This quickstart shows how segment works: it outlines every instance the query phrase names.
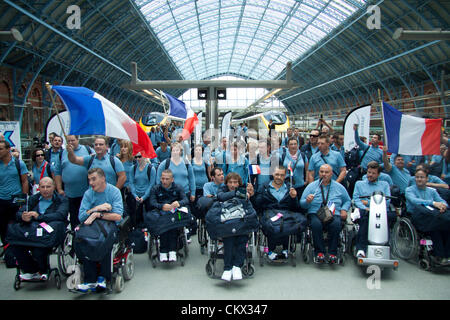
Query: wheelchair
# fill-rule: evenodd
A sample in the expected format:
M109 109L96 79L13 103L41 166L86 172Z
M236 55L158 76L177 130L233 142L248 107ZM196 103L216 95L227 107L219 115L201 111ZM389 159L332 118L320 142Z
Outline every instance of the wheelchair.
M47 257L47 264L49 267L48 277L46 279L30 280L25 280L20 277L21 273L19 266L18 265L16 269L17 271L15 277L14 284L14 288L16 291L20 289L21 283L25 282L26 283L30 282L37 283L42 283L49 282L52 277L53 277L55 284L57 289L61 289L61 276L59 271L58 268L51 268L50 261L50 256L53 254L58 254L59 249L61 245L60 246L53 248L49 255Z
M187 231L186 227L178 227L177 230L177 244L176 249L177 259L183 267L185 265L185 261L188 256L189 251L188 247L186 231ZM155 269L159 260L160 248L160 241L159 236L154 235L150 234L148 249L148 256L151 261L153 269L154 267ZM170 262L160 262L163 263L172 263Z
M446 267L445 265L441 265L436 262L433 257L433 244L429 233L419 231L413 224L410 214L406 213L398 218L393 228L392 240L393 254L398 257L408 261L416 262L421 269L428 271L432 271L439 268Z
M308 225L305 232L302 234L302 238L300 242L303 261L307 264L310 264L311 262L319 264L314 253L314 246L312 233L312 229L308 217ZM338 235L337 256L337 264L344 266L346 261L346 254L348 251L348 245L349 231L346 226L346 221L341 221L341 230ZM324 230L323 233L323 238L325 245L325 249L328 250L328 231ZM327 254L325 257L326 262L329 262L329 257Z
M208 237L206 227L206 223L204 219L198 219L198 228L197 230L198 242L200 246L200 251L203 256L205 254L208 247Z
M123 291L126 281L133 279L135 268L133 250L128 240L128 234L130 230L130 216L125 216L118 227L118 240L113 246L111 253L112 278L110 283L108 284L107 293L111 293L113 291L119 293ZM66 281L66 285L69 291L74 292L79 292L75 290L81 282L83 276L80 261L75 255L72 245L73 233L69 232L70 235L67 235L63 252L60 260L68 277ZM69 261L73 261L73 264L69 265Z
M285 264L289 262L291 263L293 267L296 267L296 254L295 254L297 245L300 241L298 240L301 239L301 234L295 235L289 235L288 246L288 259L280 259L272 260L268 258L268 240L267 236L263 233L261 229L257 232L257 243L259 262L260 266L263 267L264 263L275 264Z
M220 279L221 276L216 274L217 268L217 262L219 259L224 260L224 248L223 244L222 239L210 239L209 234L207 238L209 259L205 267L206 274L213 279ZM253 276L255 269L253 259L253 254L255 246L255 233L251 232L248 236L248 239L246 247L246 257L243 265L241 269L243 277L248 278Z

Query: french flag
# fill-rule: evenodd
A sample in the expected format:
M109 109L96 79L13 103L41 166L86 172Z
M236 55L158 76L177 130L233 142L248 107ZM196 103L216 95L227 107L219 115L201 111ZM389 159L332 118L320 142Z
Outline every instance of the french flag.
M384 126L386 137L386 143L388 147L388 152L407 155L440 155L440 146L442 119L428 119L405 115L387 103L383 102L383 108Z
M188 139L193 132L195 127L199 123L198 118L191 108L186 106L186 104L182 101L164 92L170 104L169 115L176 117L186 119L182 133L183 140Z
M249 165L249 174L252 175L257 175L261 174L261 170L259 165Z
M155 158L156 154L148 136L138 123L131 118L119 107L99 94L91 90L84 87L54 86L50 87L58 94L69 113L70 117L70 135L102 135L131 141L133 145L133 155L141 152L142 156L148 158Z

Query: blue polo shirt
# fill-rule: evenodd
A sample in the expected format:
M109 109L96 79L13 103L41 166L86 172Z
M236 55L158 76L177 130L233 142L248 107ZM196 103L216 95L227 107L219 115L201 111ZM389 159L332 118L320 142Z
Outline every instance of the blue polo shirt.
M119 189L113 185L107 183L106 189L102 192L96 192L90 187L84 194L81 203L79 211L79 219L82 224L90 216L86 212L91 209L98 205L105 203L109 203L112 207L111 212L123 215L123 203L121 193ZM120 224L120 220L115 223Z
M333 170L333 179L337 179L338 176L342 167L346 167L345 161L342 157L339 152L330 149L327 155L323 155L321 151L317 152L311 156L308 168L309 171L314 171L314 180L317 180L319 177L319 170L321 166L325 163L324 158L327 164L331 166Z
M340 215L340 210L348 211L351 204L351 200L345 188L345 187L333 180L331 182L328 186L323 186L325 200L327 198L327 194L329 193L328 200L335 204L335 215ZM307 214L316 214L322 204L323 200L319 180L315 180L306 187L301 197L300 202L301 207L307 209ZM307 203L306 199L309 194L314 194L314 198L311 203Z
M100 168L104 171L106 178L106 182L116 186L117 180L117 173L125 171L124 167L121 161L115 156L113 157L115 164L115 171L113 168L110 161L110 156L111 155L107 154L100 159L95 155L94 159L90 168L89 169L94 168ZM91 156L84 156L83 159L84 162L83 165L87 170L88 166Z
M38 169L35 162L33 165L32 170L33 176L33 180L35 184L39 184L40 179L42 171L44 167L45 163L47 163L47 165L44 172L42 177L48 177L49 168L50 164L45 160L44 160L39 168Z
M362 199L359 197L364 196L371 196L373 192L378 191L383 192L385 196L391 196L389 184L384 181L378 180L374 182L369 182L368 180L358 181L356 182L353 194L353 199L356 206L360 209L368 209L370 208L370 198L366 199ZM390 201L391 200L386 198L386 208L388 211ZM366 200L369 201L368 205L366 207L362 202L362 200Z
M282 165L287 168L286 177L289 177L290 173L288 168L290 163L293 168L295 164L295 167L293 170L293 177L295 181L294 186L292 187L296 188L304 186L305 180L304 172L305 164L301 153L299 149L296 154L296 158L295 160L291 154L290 154L289 150L286 150L286 155ZM282 151L279 156L281 162L281 159L284 153Z
M288 191L288 189L285 183L277 190L273 185L273 181L269 183L269 191L275 199L279 202L283 199L285 195Z
M39 214L44 214L47 209L52 203L53 197L49 200L46 199L41 196L39 198L39 202L38 206Z
M364 156L364 157L361 162L361 166L365 169L367 169L367 164L371 161L375 161L382 165L383 161L383 150L378 147L370 146L362 142L359 137L358 130L355 130L355 141L359 147L361 151L360 156L361 157L367 149L368 149Z
M218 191L224 184L217 185L215 182L207 182L203 187L203 196L209 196L207 195L217 196Z
M388 172L389 176L391 177L394 184L395 185L399 187L400 191L404 194L409 182L411 176L409 172L406 168L403 168L403 170L401 170L394 165L392 165L392 168L390 172Z
M65 149L62 154L61 160L60 164L59 162L54 169L55 176L62 176L62 180L64 184L64 189L65 193L68 198L75 198L82 197L84 193L88 188L87 171L86 167L75 164L69 161L68 154ZM89 156L89 152L85 146L80 144L74 151L75 155L82 157Z
M15 161L13 156L11 156L11 159L6 166L3 161L0 161L0 199L5 200L10 200L15 195L22 194L22 183L21 185L19 174L16 167ZM27 167L23 161L19 159L21 173L22 175L28 173Z
M151 188L155 185L156 177L156 170L154 166L151 167L150 172L150 181L148 175L148 166L151 164L146 164L146 165L141 172L140 168L138 163L136 168L133 166L130 171L130 185L129 183L131 193L135 197L139 196L145 200L150 197L150 192Z
M409 212L413 212L415 207L419 205L423 205L428 206L426 205L433 207L433 202L439 202L444 203L448 206L447 202L441 198L437 191L433 188L429 187L425 187L424 189L418 188L416 184L412 186L408 187L407 186L405 194L407 211Z

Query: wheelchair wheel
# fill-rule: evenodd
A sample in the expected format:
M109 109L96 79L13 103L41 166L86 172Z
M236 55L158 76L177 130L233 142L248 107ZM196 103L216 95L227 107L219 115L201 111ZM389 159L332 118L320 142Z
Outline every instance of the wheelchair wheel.
M431 266L430 262L426 259L420 259L419 262L419 267L424 270L428 271L431 270Z
M58 271L56 271L55 274L55 284L57 288L57 289L61 289L61 277Z
M119 293L123 291L124 287L124 279L122 275L119 274L115 277L114 282L114 290Z
M64 242L62 246L58 247L57 251L58 261L58 268L61 273L62 274L67 277L71 275L71 274L68 270L69 265L73 265L76 263L76 259L72 243L73 238L73 234L71 232L67 232L66 235Z
M247 277L249 277L253 276L254 272L255 272L255 268L254 268L253 264L249 263L247 263L241 268L242 270L242 274Z
M215 264L213 260L211 259L209 259L205 267L205 270L209 278L214 278L215 268Z
M20 289L20 284L21 282L20 277L21 276L17 275L16 274L14 284L14 288L16 291Z
M124 279L128 281L129 280L133 278L134 274L135 265L134 262L134 256L132 252L131 251L128 255L126 262L124 266L122 266L122 272Z
M396 256L406 260L412 259L416 257L418 253L419 247L418 240L418 236L416 230L411 221L407 217L398 219L393 228L392 240L393 250L393 254Z

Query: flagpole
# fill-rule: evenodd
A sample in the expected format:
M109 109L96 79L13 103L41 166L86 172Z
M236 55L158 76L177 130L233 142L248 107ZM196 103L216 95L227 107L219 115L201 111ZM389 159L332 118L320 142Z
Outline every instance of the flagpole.
M53 97L50 84L47 81L45 85L49 93L51 100L53 106L56 112L59 123L63 132L64 136L67 142L67 135L64 129L64 127L60 118L60 116L57 108L56 105L55 101Z
M379 88L378 91L378 99L380 104L380 108L381 118L383 126L383 138L384 144L387 147L386 131L385 126L384 117L383 106L383 102L381 98L381 92Z

